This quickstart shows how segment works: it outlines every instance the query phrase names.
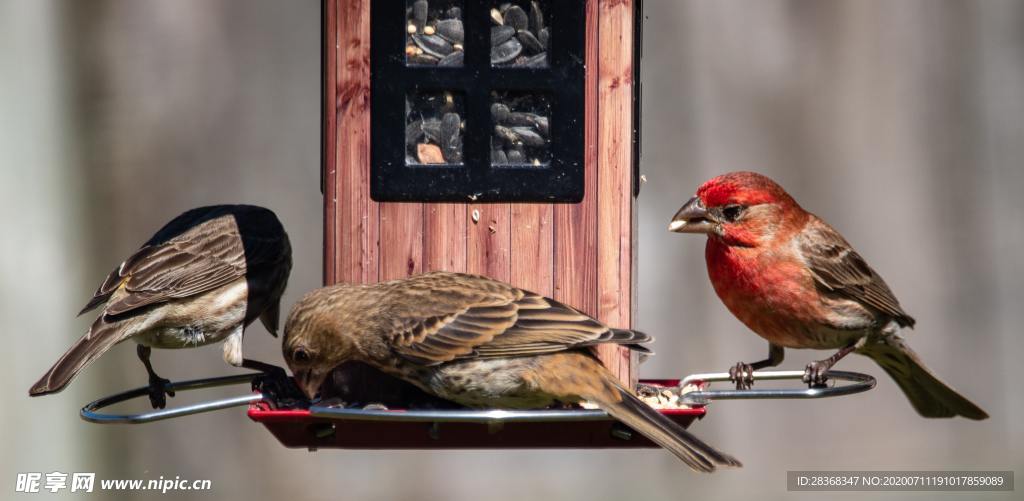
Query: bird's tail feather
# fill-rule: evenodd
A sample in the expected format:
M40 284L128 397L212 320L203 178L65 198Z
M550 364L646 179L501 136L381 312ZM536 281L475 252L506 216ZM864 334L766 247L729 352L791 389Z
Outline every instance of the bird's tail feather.
M685 430L682 426L656 411L627 390L614 381L613 385L617 388L621 400L617 402L595 402L612 416L672 453L697 472L713 472L717 465L734 466L738 467L743 466L738 460L713 448Z
M64 389L71 380L84 368L122 339L120 335L121 327L116 324L105 322L102 316L92 326L89 331L65 352L58 360L32 387L29 391L29 396L38 396L58 392Z
M857 351L874 360L893 378L917 411L924 417L935 418L953 417L958 415L975 420L981 420L989 417L986 412L938 378L935 374L928 369L917 355L900 337L890 336L867 344Z

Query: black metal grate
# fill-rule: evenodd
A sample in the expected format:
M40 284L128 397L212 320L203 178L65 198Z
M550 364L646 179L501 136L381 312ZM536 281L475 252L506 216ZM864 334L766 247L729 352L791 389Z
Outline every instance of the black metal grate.
M547 53L547 68L491 67L491 2L467 1L459 5L465 33L463 66L446 67L407 64L407 4L405 0L375 1L371 5L371 197L377 201L406 202L580 202L584 194L584 116L585 2L581 0L560 0L541 3L551 33ZM496 132L490 108L497 96L520 95L543 96L551 125L545 150L523 164L492 165L492 137ZM462 120L460 163L422 163L408 159L407 128L410 122L407 102L423 102L421 95L457 95L457 112ZM531 2L512 2L528 9Z

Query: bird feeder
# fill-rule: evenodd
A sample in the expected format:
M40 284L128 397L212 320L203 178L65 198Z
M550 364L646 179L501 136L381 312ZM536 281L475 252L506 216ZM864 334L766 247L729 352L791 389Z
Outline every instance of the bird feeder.
M322 188L324 203L324 283L372 283L437 270L485 275L563 302L616 328L631 328L635 317L636 197L638 191L640 0L378 0L325 0L323 5ZM361 449L654 447L598 409L553 409L522 411L400 407L377 409L335 407L326 402L287 402L259 393L136 414L106 414L102 408L147 395L145 387L93 401L81 410L83 420L100 423L144 423L237 406L249 406L248 417L264 425L288 447ZM681 380L644 380L645 388L673 393L686 406L659 411L684 426L701 417L711 400L762 398L818 398L862 392L875 386L871 376L833 371L830 379L851 383L827 388L712 390L708 384L729 380L729 374L697 374ZM362 401L393 401L400 392L383 375L359 364L335 370L335 375L362 392ZM635 386L637 361L625 347L598 346L598 357L624 384ZM169 389L182 391L249 382L256 374L172 383ZM754 372L755 380L800 379L804 371Z
M633 324L635 288L635 212L640 18L638 1L573 0L463 1L438 0L328 1L324 5L323 120L324 284L378 282L435 270L482 274L555 299L620 329ZM625 382L635 382L635 362L624 347L604 346L598 356Z

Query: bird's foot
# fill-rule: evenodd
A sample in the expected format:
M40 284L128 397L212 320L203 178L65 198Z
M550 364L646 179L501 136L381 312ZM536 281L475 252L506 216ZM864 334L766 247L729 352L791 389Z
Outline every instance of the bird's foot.
M306 400L304 396L288 375L284 369L276 366L268 366L261 369L264 371L252 380L252 389L263 394L265 400L269 402L275 407L290 407L298 401Z
M753 374L754 370L753 366L750 364L742 362L738 362L729 369L729 373L730 381L735 384L737 390L744 390L749 389L753 386L754 380Z
M381 403L368 403L361 408L364 410L371 410L384 411L389 410L387 406Z
M154 409L162 409L166 407L166 396L175 397L175 392L169 388L171 381L152 374L149 379L149 399Z
M638 396L645 397L657 396L660 392L667 388L659 385L655 385L644 383L637 383L636 388L636 393Z
M810 363L806 366L804 375L802 377L802 381L812 388L826 387L826 381L828 380L827 373L831 366L827 361L815 361Z

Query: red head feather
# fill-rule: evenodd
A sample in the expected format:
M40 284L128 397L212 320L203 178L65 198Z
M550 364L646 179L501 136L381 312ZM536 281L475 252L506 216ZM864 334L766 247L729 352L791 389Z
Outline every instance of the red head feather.
M740 171L724 174L713 178L701 185L697 192L697 196L703 201L706 207L717 207L734 204L749 206L766 203L797 204L783 188L766 176L754 172Z

